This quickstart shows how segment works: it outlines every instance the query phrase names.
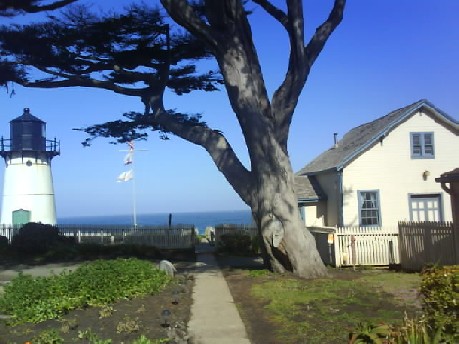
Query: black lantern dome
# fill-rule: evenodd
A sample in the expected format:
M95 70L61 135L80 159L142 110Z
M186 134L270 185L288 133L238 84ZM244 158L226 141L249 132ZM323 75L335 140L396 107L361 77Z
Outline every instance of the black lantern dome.
M19 153L22 155L32 153L35 155L44 153L49 158L60 154L59 149L59 143L55 140L46 140L46 123L38 118L32 115L29 108L25 108L22 115L10 121L10 139L5 139L1 138L0 146L0 156L7 157L11 157L12 152Z
M10 122L11 151L46 151L46 123L31 114L29 108L25 108L23 114Z

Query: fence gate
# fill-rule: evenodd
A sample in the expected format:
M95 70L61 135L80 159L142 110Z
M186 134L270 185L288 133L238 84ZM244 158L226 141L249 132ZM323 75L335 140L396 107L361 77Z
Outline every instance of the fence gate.
M384 266L401 263L398 248L398 228L366 227L338 227L334 234L334 249L336 266L357 265L372 265L376 266L380 265Z

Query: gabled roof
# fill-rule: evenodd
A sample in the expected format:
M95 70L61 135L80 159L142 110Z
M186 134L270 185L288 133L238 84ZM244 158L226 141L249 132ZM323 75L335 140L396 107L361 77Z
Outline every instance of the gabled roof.
M302 176L294 175L294 189L296 193L299 202L311 202L315 201L324 200L327 198L326 195L320 186L320 185L314 176Z
M416 113L422 108L429 110L429 114L434 117L457 134L459 134L459 122L437 108L427 100L423 99L412 104L394 111L380 118L352 129L344 135L342 139L337 142L337 146L329 149L321 154L300 170L297 175L315 174L321 171L332 170L340 170L357 157L385 137L392 130Z

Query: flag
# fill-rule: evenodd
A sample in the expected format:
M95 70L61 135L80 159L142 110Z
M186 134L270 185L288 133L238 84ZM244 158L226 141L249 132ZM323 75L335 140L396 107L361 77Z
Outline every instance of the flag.
M133 150L130 150L126 155L124 159L124 164L127 165L132 164L133 162Z
M128 171L123 172L118 176L117 181L118 182L126 182L132 179L133 179L133 170L130 170Z
M130 142L127 142L129 149L128 153L127 154L124 159L124 164L127 165L131 164L133 163L134 149L134 142L132 141L128 141Z

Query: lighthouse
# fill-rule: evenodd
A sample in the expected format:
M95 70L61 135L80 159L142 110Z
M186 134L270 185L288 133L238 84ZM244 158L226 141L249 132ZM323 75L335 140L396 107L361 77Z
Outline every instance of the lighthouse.
M4 225L19 225L31 222L47 224L56 224L56 216L54 192L51 168L51 159L60 154L60 144L55 140L46 140L46 123L31 114L29 109L25 108L22 115L10 121L10 139L0 138L0 154L5 162L4 181L0 223Z

